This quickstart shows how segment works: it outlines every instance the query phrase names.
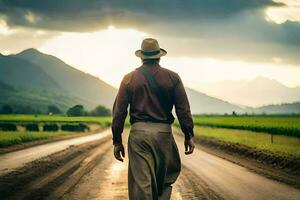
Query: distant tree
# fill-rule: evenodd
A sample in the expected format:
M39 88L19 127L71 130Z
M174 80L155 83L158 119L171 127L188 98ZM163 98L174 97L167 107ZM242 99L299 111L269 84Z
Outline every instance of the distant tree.
M41 114L44 113L39 110L35 108L30 107L32 106L26 105L28 106L19 106L15 112L17 114Z
M86 112L85 111L83 106L81 105L76 105L68 109L67 114L69 116L84 116Z
M98 106L93 110L90 112L89 111L89 115L94 116L110 116L111 114L111 113L110 109L107 108L101 105Z
M54 114L61 114L61 111L57 106L53 105L49 105L48 108L48 114L51 114L49 113Z
M13 110L11 106L9 105L3 105L0 112L2 114L12 114L13 112Z
M237 116L237 114L234 110L232 113L232 116Z

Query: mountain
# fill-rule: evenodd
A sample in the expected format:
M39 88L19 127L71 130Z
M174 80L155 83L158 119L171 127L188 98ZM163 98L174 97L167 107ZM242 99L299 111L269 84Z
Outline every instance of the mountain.
M8 85L22 89L31 88L29 89L41 91L44 90L55 91L59 90L60 86L44 71L34 64L26 60L19 58L15 56L0 56L0 80L4 83Z
M211 114L222 114L226 113L231 114L233 111L238 112L243 112L243 109L238 106L222 100L212 97L209 96L205 94L189 88L186 88L186 92L188 97L193 114L204 114L202 113Z
M300 101L300 87L292 88L286 86L279 82L275 80L262 77L258 77L254 79L249 81L222 81L215 84L209 84L201 86L201 90L208 94L225 100L231 102L241 105L256 107L272 104L291 103Z
M37 66L47 74L59 85L69 94L82 100L83 104L84 104L90 109L100 104L110 108L112 107L112 101L115 97L117 91L115 88L101 80L89 74L85 73L70 66L65 63L61 60L53 56L44 54L40 52L35 49L28 49L16 55L17 58L23 59L29 61Z
M59 106L64 110L73 105L78 103L83 104L86 108L91 109L100 104L110 108L112 107L112 101L116 93L116 89L106 83L91 75L82 72L68 65L59 59L53 56L44 54L35 49L28 49L18 54L6 56L0 55L0 73L1 89L3 84L12 88L14 88L14 92L10 91L2 92L0 95L1 99L0 104L5 99L12 104L17 104L21 102L38 107L43 107L42 111L50 104L54 103Z
M63 110L65 110L72 105L81 103L78 99L61 94L51 93L44 91L40 92L33 90L28 90L23 88L21 89L17 89L2 82L0 82L0 105L8 104L13 106L14 112L18 113L22 113L22 111L27 106L26 110L32 110L32 113L38 112L38 113L42 112L46 112L49 105L56 105Z
M300 102L297 102L293 103L287 103L275 105L270 105L259 107L254 109L250 109L249 111L250 113L252 112L260 114L264 113L269 114L299 114L300 112Z

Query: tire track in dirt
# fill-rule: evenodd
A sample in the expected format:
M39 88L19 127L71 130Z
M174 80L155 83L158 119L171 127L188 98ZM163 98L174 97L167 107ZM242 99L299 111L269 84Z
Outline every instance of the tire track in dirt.
M172 196L172 200L184 200L188 199L191 200L195 199L200 200L219 200L224 199L221 197L212 190L209 187L205 182L204 180L203 180L190 170L188 168L184 167L183 167L180 175L177 181L174 185L173 193Z
M82 178L78 184L72 188L70 192L64 195L61 199L72 199L76 200L83 199L95 199L93 200L99 199L103 200L124 199L128 198L127 193L127 161L124 163L119 162L114 159L112 149L103 154L102 159L97 166Z
M0 177L0 199L28 199L32 200L37 199L46 199L54 191L58 194L65 192L56 190L68 184L68 187L64 187L66 191L73 185L75 185L80 179L83 176L91 169L95 166L104 153L111 145L108 138L84 144L76 146L72 146L65 150L42 158L34 161L5 175Z

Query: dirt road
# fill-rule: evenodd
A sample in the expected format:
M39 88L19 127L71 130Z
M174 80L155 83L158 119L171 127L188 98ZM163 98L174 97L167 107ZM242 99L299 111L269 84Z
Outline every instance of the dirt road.
M110 135L110 130L105 130L105 131L95 134L66 140L40 145L22 150L17 151L0 155L0 175L6 173L7 173L25 164L38 159L52 154L63 150L71 146L72 145L78 145L89 142L101 139L106 137Z
M175 136L181 155L183 167L182 173L173 188L172 200L199 199L243 199L247 200L274 199L278 199L283 200L288 199L295 200L300 198L300 190L266 178L247 169L196 148L193 155L187 156L183 154L183 140L180 136ZM122 199L128 199L127 192L127 160L123 163L116 161L113 157L110 137L107 136L109 132L104 134L100 137L108 137L107 141L87 150L80 150L77 152L84 152L79 155L58 168L45 174L32 182L12 198L23 199L31 199L34 197L42 197L46 199L98 199L105 200L111 199L115 200ZM5 160L16 160L16 163L24 163L22 156L12 159L13 154L8 154L11 156L6 155ZM2 161L0 163L0 168L4 169ZM59 149L60 146L58 141L56 144ZM26 190L29 194L23 195ZM57 183L53 184L58 178Z

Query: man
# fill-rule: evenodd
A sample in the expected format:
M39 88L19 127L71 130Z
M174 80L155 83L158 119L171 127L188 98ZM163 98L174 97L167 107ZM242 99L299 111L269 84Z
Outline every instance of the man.
M170 199L172 187L170 186L176 181L181 169L181 165L178 150L171 131L171 124L175 121L172 112L173 105L175 105L176 114L180 123L182 131L185 135L185 154L190 154L194 151L193 132L193 122L187 97L183 84L178 74L164 68L159 65L160 57L168 54L165 50L160 48L158 42L154 39L148 38L142 41L141 50L136 51L135 55L142 59L142 66L124 76L114 103L113 110L112 133L113 131L114 157L122 162L125 156L125 152L121 135L123 131L125 119L127 115L127 108L130 104L130 118L131 128L128 140L128 152L129 156L128 177L129 200L145 200Z

